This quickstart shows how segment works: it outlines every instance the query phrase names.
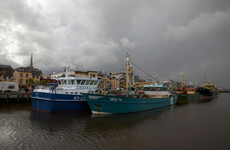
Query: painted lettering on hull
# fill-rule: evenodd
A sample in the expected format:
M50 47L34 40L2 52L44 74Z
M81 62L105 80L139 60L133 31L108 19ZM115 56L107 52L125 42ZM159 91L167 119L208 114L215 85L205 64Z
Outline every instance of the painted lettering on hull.
M109 97L110 101L117 102L118 101L122 102L122 99L120 98L113 97Z

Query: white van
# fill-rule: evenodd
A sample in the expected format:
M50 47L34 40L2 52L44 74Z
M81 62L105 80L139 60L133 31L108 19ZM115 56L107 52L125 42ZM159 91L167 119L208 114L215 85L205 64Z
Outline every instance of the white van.
M19 88L17 83L13 82L0 82L0 93L8 92L12 92L12 91L16 92L19 91Z

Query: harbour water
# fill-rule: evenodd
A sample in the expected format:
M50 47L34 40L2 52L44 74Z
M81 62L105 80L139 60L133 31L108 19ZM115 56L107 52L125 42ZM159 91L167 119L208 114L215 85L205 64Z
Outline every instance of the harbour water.
M203 149L214 150L230 150L230 94L221 94L216 98L206 102L195 100L184 104L138 113L103 116L100 117L92 115L88 112L49 113L35 111L31 109L31 104L0 104L0 148L5 150L10 149L39 149L44 150L57 149L88 149L113 150L117 149L122 150L135 149L133 150L171 149L194 149L199 150Z

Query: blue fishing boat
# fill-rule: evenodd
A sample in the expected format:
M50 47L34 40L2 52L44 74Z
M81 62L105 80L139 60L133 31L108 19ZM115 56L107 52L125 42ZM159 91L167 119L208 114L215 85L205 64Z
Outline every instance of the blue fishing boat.
M97 88L97 87L99 80L95 77L96 78L86 77L70 77L66 69L66 74L64 78L58 78L57 80L57 84L49 84L46 86L38 86L33 90L31 94L32 104L32 108L39 111L50 112L74 111L83 110L90 110L89 106L84 97L81 93L85 93L94 92Z
M163 90L166 90L166 87L162 86L152 85L144 86L145 91L135 94L130 94L131 85L130 78L130 73L131 67L129 55L127 55L126 60L126 95L105 95L97 94L85 93L83 94L86 99L93 114L113 114L126 113L139 112L158 108L173 105L176 103L177 98L175 95L169 94L168 92L152 91L160 88Z

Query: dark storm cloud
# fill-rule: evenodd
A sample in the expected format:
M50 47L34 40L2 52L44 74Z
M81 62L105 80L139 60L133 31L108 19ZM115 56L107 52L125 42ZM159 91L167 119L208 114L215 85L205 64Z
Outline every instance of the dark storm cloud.
M0 52L1 58L5 58L3 62L9 63L14 62L24 66L29 59L30 53L34 53L35 64L45 72L51 72L70 65L72 68L96 70L102 70L108 72L115 72L123 68L125 61L125 54L129 51L133 61L154 76L157 75L159 79L171 78L178 81L183 71L186 81L201 83L203 78L203 73L207 74L208 81L217 83L220 86L229 87L230 83L228 79L230 72L226 65L230 63L229 52L230 42L230 0L190 0L186 1L182 0L125 0L109 1L101 0L93 1L89 0L81 1L22 1L10 0L0 2Z

